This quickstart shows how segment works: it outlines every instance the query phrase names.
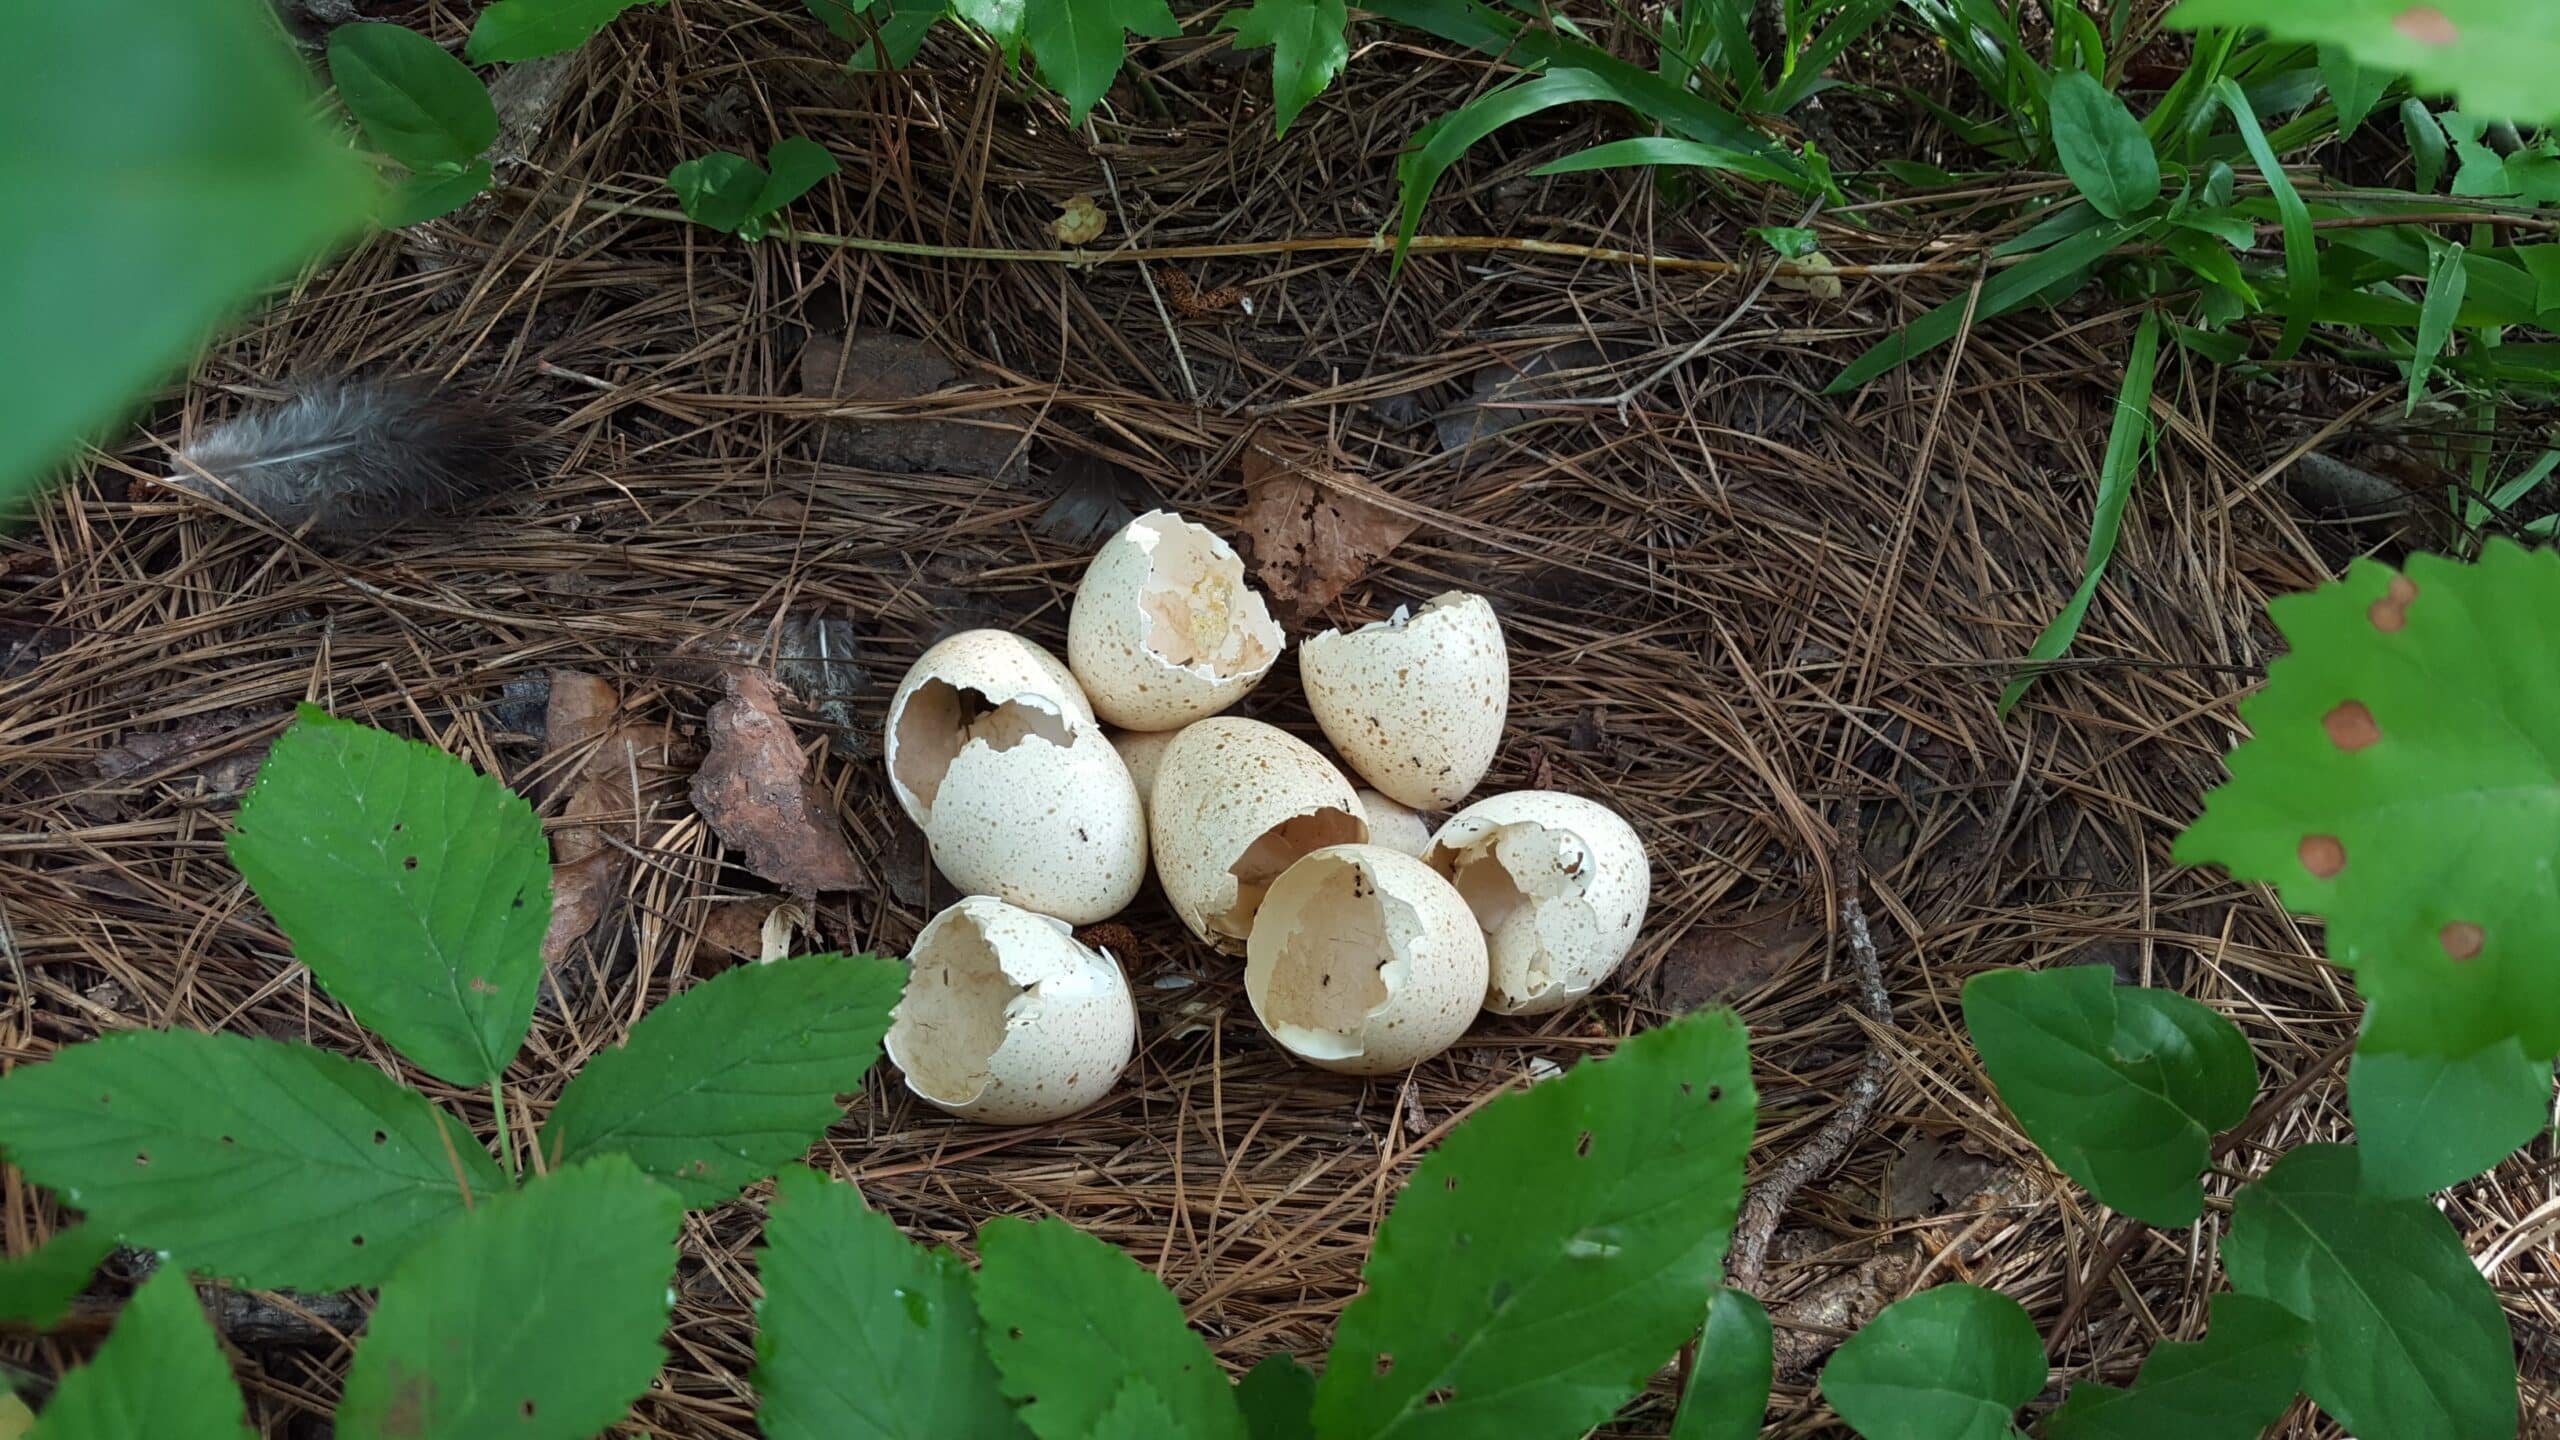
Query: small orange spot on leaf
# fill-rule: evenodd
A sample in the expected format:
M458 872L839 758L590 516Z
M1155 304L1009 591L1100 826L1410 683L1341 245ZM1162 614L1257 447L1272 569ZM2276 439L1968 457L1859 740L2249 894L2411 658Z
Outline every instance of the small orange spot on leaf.
M2408 605L2419 595L2418 587L2404 576L2394 576L2389 583L2385 596L2373 602L2368 611L2369 620L2377 630L2387 633L2397 633L2406 627Z
M2405 10L2393 19L2393 28L2405 37L2420 44L2439 47L2453 45L2461 39L2460 30L2443 11L2431 5L2418 5Z
M2316 878L2324 880L2332 879L2344 869L2347 857L2342 843L2337 837L2323 834L2306 835L2298 846L2298 857L2306 870Z
M2440 945L2449 959L2459 962L2475 959L2481 952L2485 942L2485 933L2479 925L2466 921L2454 921L2443 926L2439 934Z
M2352 752L2366 748L2381 740L2381 732L2369 708L2360 701L2350 699L2330 710L2322 719L2323 728L2331 742L2340 750Z
M470 990L476 994L497 994L497 987L484 977L473 977L469 983Z

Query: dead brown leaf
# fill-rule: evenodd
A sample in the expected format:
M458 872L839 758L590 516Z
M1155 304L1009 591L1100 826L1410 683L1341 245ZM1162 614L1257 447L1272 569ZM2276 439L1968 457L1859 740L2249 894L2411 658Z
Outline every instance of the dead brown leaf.
M209 800L235 797L247 791L267 753L270 740L259 737L281 717L281 712L228 710L190 716L172 728L133 735L90 760L91 774L109 785L138 787L168 785ZM121 807L108 797L82 795L80 803L83 811L103 820L120 813Z
M697 934L700 947L694 967L697 974L713 974L740 961L755 961L761 956L763 931L768 918L783 901L770 897L710 904Z
M1261 581L1274 597L1301 617L1330 605L1414 532L1417 525L1369 497L1377 493L1357 478L1253 446L1247 448L1242 462L1248 503L1240 524L1251 545Z
M560 825L553 829L553 910L543 949L546 962L556 963L597 924L620 895L632 864L630 850L615 845L610 837L617 824L628 831L673 790L666 762L672 739L664 725L629 720L620 714L621 695L609 681L583 672L560 670L551 673L545 720L549 756L574 757L552 779L554 795L564 795Z
M1776 907L1749 914L1732 926L1695 926L1676 940L1653 974L1657 1001L1677 1013L1685 1013L1759 985L1802 957L1823 936L1823 927L1791 921L1792 907Z
M838 822L807 782L804 756L787 720L782 716L772 680L760 672L734 667L723 674L728 697L713 706L706 720L708 751L690 786L695 807L725 843L743 852L749 869L800 897L861 887L865 880Z

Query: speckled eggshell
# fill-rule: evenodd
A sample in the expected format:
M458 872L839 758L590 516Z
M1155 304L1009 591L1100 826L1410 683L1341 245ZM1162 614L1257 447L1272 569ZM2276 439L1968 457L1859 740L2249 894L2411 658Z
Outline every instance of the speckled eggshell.
M1102 719L1137 732L1172 730L1225 709L1262 681L1286 646L1285 633L1271 616L1265 599L1246 582L1241 558L1225 540L1169 511L1157 510L1138 517L1102 545L1081 581L1069 618L1068 661Z
M1445 810L1464 798L1482 778L1495 756L1507 714L1509 669L1501 628L1490 603L1478 595L1452 590L1419 609L1345 633L1332 629L1307 639L1300 648L1300 672L1310 707L1329 740L1360 778L1389 797L1414 809Z
M1289 1052L1322 1068L1363 1076L1398 1072L1442 1051L1462 1036L1481 1008L1489 971L1484 936L1469 908L1445 878L1411 856L1370 844L1318 849L1295 863L1269 890L1252 933L1244 979L1249 1002L1267 1032Z
M1110 741L1128 770L1144 807L1152 807L1156 776L1164 754L1179 731L1140 732L1115 729L1109 732Z
M1514 791L1489 797L1453 815L1434 836L1423 862L1451 880L1487 935L1490 973L1484 1008L1499 1014L1540 1014L1562 1008L1603 981L1624 961L1642 928L1650 893L1650 864L1635 830L1619 814L1587 798L1553 791Z
M1084 692L1068 668L1038 644L1006 631L982 629L957 633L928 648L908 670L892 699L884 728L883 754L894 796L919 827L929 819L930 802L919 798L919 788L900 764L902 740L911 703L936 680L956 690L974 692L993 707L1015 700L1062 717L1071 716L1091 723L1096 717Z
M1432 834L1431 825L1420 813L1372 789L1362 788L1355 792L1371 836L1369 843L1418 858L1427 851Z
M1365 842L1368 833L1351 783L1313 747L1272 726L1235 717L1212 717L1183 728L1160 759L1149 816L1159 879L1177 914L1193 932L1228 953L1243 953L1263 891L1302 855L1325 845Z
M1114 957L1078 942L1065 923L982 895L967 897L938 914L918 936L909 953L911 973L884 1046L914 1095L951 1114L992 1124L1031 1124L1071 1115L1103 1099L1134 1053L1138 1019L1126 978Z

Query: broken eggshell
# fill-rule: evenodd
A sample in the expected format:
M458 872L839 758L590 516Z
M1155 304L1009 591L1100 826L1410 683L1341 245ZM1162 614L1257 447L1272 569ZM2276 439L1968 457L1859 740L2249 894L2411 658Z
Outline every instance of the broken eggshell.
M1485 937L1465 903L1445 878L1412 857L1374 845L1344 845L1315 850L1290 867L1265 895L1251 937L1245 976L1247 997L1262 1025L1286 1050L1320 1067L1353 1075L1398 1072L1445 1049L1463 1034L1480 1010L1489 973Z
M1418 859L1427 851L1433 828L1422 814L1372 789L1360 788L1355 793L1369 830L1369 842Z
M1159 879L1177 914L1195 934L1228 953L1243 953L1265 890L1302 856L1325 846L1364 842L1368 834L1353 787L1343 774L1310 746L1274 726L1234 717L1212 717L1182 729L1160 760L1148 814Z
M1509 670L1501 627L1489 602L1479 595L1452 590L1408 615L1401 606L1391 618L1350 631L1328 630L1302 642L1299 665L1309 705L1328 739L1362 780L1396 801L1418 809L1446 809L1465 797L1483 777L1497 750L1507 712Z
M1286 642L1263 597L1246 583L1241 558L1225 540L1169 511L1153 510L1137 518L1102 545L1079 585L1069 620L1068 661L1100 717L1115 725L1135 731L1169 731L1223 710L1253 688L1270 671Z
M1030 1124L1066 1116L1102 1100L1134 1052L1138 1020L1129 987L1115 958L1077 942L1066 923L978 894L941 911L917 937L909 953L910 976L884 1044L913 1094L953 1115L993 1124Z
M1110 743L1121 757L1139 794L1142 807L1152 807L1156 775L1164 753L1179 731L1142 732L1115 729L1109 732Z
M1484 1009L1504 1015L1540 1014L1562 1008L1606 979L1627 956L1640 930L1649 903L1650 867L1639 837L1623 818L1595 801L1555 791L1515 791L1489 797L1451 816L1434 837L1423 861L1452 882L1486 933L1490 971Z
M1107 918L1128 904L1144 877L1147 855L1145 816L1134 784L1069 672L1042 648L1004 631L963 631L929 649L911 668L891 702L883 750L894 793L924 832L935 863L956 887L1083 925Z

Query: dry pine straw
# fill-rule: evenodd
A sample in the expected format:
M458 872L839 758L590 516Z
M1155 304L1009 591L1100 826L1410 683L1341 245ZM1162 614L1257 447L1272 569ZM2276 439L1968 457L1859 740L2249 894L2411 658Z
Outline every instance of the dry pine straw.
M866 877L817 916L825 943L899 950L939 903L869 756L888 687L925 643L964 622L1015 625L1055 648L1085 550L1035 526L1060 462L1101 460L1213 524L1241 508L1234 460L1254 428L1333 449L1424 524L1327 616L1355 622L1459 584L1494 597L1514 650L1513 728L1487 789L1545 784L1608 798L1637 823L1656 863L1655 914L1634 960L1592 1003L1540 1022L1490 1022L1406 1079L1362 1084L1286 1064L1252 1025L1234 967L1193 946L1151 895L1122 919L1145 1029L1121 1090L1089 1115L1016 1133L951 1123L877 1073L812 1157L920 1237L963 1246L990 1214L1064 1215L1160 1272L1228 1363L1321 1351L1406 1164L1539 1061L1564 1064L1662 1020L1727 929L1778 916L1811 942L1733 994L1755 1037L1765 1175L1827 1118L1873 1044L1890 1059L1874 1123L1787 1208L1762 1289L1774 1308L1823 1290L1781 1339L1818 1353L1846 1272L1998 1286L2045 1328L2057 1379L2125 1379L2154 1341L2200 1331L2231 1190L2283 1147L2347 1132L2340 1073L2304 1076L2350 1035L2355 1002L2308 932L2259 894L2167 859L2234 736L2233 703L2269 651L2262 602L2322 578L2355 540L2300 524L2257 469L2326 415L2303 387L2240 399L2179 364L2155 404L2167 430L2071 669L2004 725L1991 710L2005 671L2075 581L2126 317L2095 312L1997 323L1850 401L1811 398L1841 359L1949 288L1855 280L1841 302L1776 289L1628 413L1560 408L1452 457L1418 424L1482 369L1577 340L1624 356L1564 393L1606 395L1723 322L1747 282L1519 254L1418 258L1396 286L1371 256L1285 257L1198 267L1192 291L1245 286L1255 311L1166 321L1134 265L1081 270L754 246L582 203L660 198L653 178L685 155L801 131L827 139L846 169L795 212L813 230L1039 248L1061 200L1119 186L1111 236L1150 244L1371 233L1392 204L1392 157L1419 115L1489 76L1474 60L1365 64L1278 143L1250 97L1262 83L1195 41L1145 51L1158 111L1124 86L1090 144L958 50L937 48L912 81L842 77L792 5L638 9L584 54L530 163L458 222L371 243L248 324L0 551L0 920L10 941L0 1055L20 1065L115 1027L178 1025L304 1038L378 1063L487 1128L487 1102L418 1075L315 990L221 855L231 777L301 699L437 742L519 785L542 769L501 689L565 666L609 676L632 716L694 733L714 696L680 651L769 638L783 613L818 609L851 622L871 672L848 732L802 722ZM1957 989L1986 967L2094 962L2205 1000L2245 1028L2278 1102L2223 1160L2205 1222L2185 1234L2131 1229L2047 1169L1999 1108L1958 1027ZM422 371L533 398L559 447L557 470L529 493L339 560L247 527L122 497L170 444L298 374ZM530 1116L647 1008L725 962L700 940L727 900L768 893L673 799L635 816L628 897L570 962L509 1083ZM794 363L804 335L854 327L920 334L992 377L991 390L904 407L1026 433L1029 481L884 475L823 461ZM1662 209L1643 183L1526 180L1530 165L1598 132L1583 116L1522 135L1451 177L1434 227L1704 256L1744 256L1742 226L1794 217ZM711 1440L748 1436L759 1191L688 1221L669 1364L624 1433ZM2541 1143L2445 1205L2508 1307L2535 1426L2560 1404L2550 1147ZM242 1372L265 1435L316 1435L348 1358L326 1343L248 1351ZM1821 931L1839 911L1843 834L1853 835L1897 1025L1864 1026L1847 965ZM0 1240L20 1254L62 1219L12 1173L0 1182ZM193 722L211 745L107 779L100 753ZM0 1357L45 1376L76 1360L95 1330L71 1339L8 1338ZM1802 1370L1781 1379L1772 1434L1829 1428ZM1962 213L1909 240L1834 238L1842 259L1908 259ZM1312 733L1286 673L1243 711ZM1669 1419L1667 1375L1617 1433L1659 1436Z

